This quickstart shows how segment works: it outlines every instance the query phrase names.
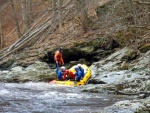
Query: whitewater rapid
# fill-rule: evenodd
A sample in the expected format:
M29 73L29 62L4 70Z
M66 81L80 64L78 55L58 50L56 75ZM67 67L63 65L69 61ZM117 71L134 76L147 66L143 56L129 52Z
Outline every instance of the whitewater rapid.
M37 83L30 82L28 83L0 83L0 112L3 113L90 113L99 112L105 107L111 105L117 101L119 101L120 100L106 94L92 93L86 92L82 92L82 86L78 87L72 87L60 85L50 85L49 83L45 83L41 82Z

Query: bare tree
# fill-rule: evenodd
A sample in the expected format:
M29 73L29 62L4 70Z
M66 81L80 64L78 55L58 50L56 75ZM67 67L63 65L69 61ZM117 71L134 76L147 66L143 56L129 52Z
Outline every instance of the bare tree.
M101 29L105 28L109 28L107 30L108 33L112 33L110 35L115 37L120 43L123 46L127 46L129 45L133 47L137 48L144 44L145 43L150 42L150 41L148 37L150 33L150 20L149 22L150 14L150 2L146 2L146 0L142 0L144 1L142 2L135 0L125 0L119 1L121 0L115 0L115 2L110 2L110 4L104 7L102 7L98 10L101 11L101 12L99 12L101 17L99 17L101 21ZM111 8L109 11L106 9ZM105 13L102 13L104 12L105 10Z
M62 23L63 19L62 15L63 17L62 12L62 0L58 0L58 9L59 21L59 28L61 28Z
M52 15L55 16L58 14L59 18L59 28L61 28L63 18L62 11L62 2L64 1L60 0L52 0L52 8L53 12Z
M56 11L56 3L57 1L56 0L52 0L52 7L53 13L52 14L53 16L57 14Z
M25 32L27 32L30 27L30 21L31 15L30 17L31 7L31 1L29 0L21 0L22 13L22 17L25 28Z
M30 27L32 16L32 4L31 0L27 0L27 13L29 26Z
M75 0L74 4L75 2L75 5L77 12L80 12L80 16L81 18L80 17L81 25L82 27L85 32L88 30L88 22L89 20L87 15L86 4L86 0Z
M13 0L10 0L11 4L11 6L14 18L15 24L17 29L17 33L19 38L21 37L21 33L18 20L15 9L14 2Z
M1 21L1 16L0 18L0 48L3 48L4 43L3 42L3 34Z

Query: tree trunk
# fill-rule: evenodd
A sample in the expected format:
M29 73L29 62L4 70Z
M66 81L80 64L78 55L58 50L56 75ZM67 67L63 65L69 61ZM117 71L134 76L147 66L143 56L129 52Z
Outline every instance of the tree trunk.
M12 12L13 12L14 20L16 25L18 37L20 38L21 36L21 31L20 31L18 19L16 13L13 0L10 0L11 4Z
M53 13L52 14L53 16L57 14L56 11L56 0L52 0L52 5Z
M63 19L62 14L62 0L58 0L58 10L59 22L59 28L61 28L62 23Z
M29 30L30 26L30 12L31 8L30 4L30 0L21 0L22 13L22 17L25 29L25 33L26 32Z
M75 0L74 4L75 2L75 6L78 13L79 11L81 13L80 17L81 15L81 24L83 25L81 25L84 31L86 32L88 28L88 21L89 21L86 10L86 0Z
M24 33L26 30L26 26L25 22L26 24L26 20L25 7L25 0L21 0L21 4L22 12L22 16L23 24L25 28Z
M2 27L1 20L1 16L0 19L0 48L2 49L4 44L3 39L3 37Z
M27 32L30 27L30 23L31 11L31 1L30 0L26 0L26 18L27 30Z

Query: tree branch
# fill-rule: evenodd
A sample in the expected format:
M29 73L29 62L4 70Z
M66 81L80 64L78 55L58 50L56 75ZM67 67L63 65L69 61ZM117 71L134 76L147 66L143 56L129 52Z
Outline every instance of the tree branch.
M143 4L150 5L150 2L142 2L135 0L132 1L135 2L138 4Z
M142 28L149 30L150 30L150 28L149 28L145 26L140 26L132 25L127 27L134 28L141 28L144 29Z

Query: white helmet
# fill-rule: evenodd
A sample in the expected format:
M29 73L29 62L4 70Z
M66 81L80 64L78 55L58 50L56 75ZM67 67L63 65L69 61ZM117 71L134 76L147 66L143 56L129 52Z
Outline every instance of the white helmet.
M66 69L63 65L61 68L61 70L65 70Z
M81 67L81 64L76 65L79 67Z

